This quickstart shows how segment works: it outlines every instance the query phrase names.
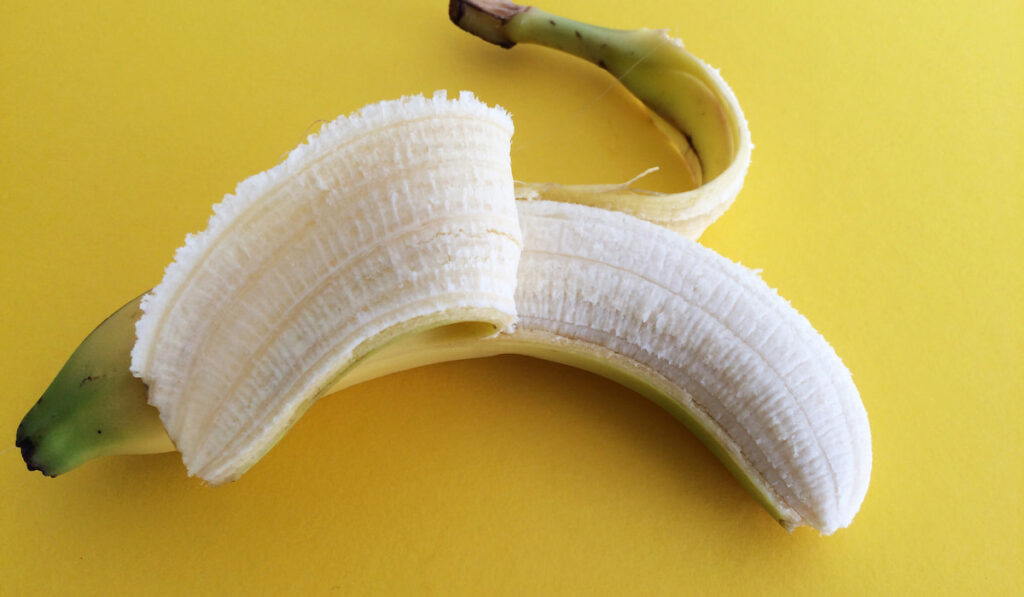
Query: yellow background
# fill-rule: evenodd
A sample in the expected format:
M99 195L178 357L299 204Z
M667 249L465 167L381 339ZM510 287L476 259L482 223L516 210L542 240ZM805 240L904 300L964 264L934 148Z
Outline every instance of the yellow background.
M322 401L241 481L215 490L187 477L177 455L108 458L54 480L26 472L16 449L0 447L0 594L686 594L1022 594L1024 590L1024 311L1021 306L1024 217L1024 5L1016 0L979 2L659 1L633 2L549 0L543 9L617 28L668 27L695 53L722 70L745 108L756 146L747 184L733 208L702 237L705 245L757 269L825 334L854 373L872 424L875 460L871 489L853 526L825 539L807 529L784 533L680 424L644 399L600 378L540 361L506 358L442 365L384 378ZM202 228L213 204L239 180L274 164L322 121L377 100L437 89L470 89L516 116L513 166L518 179L614 183L659 164L647 187L672 190L674 158L646 118L598 69L536 47L501 51L455 29L442 1L331 2L4 2L0 7L0 335L0 435L11 446L17 423L81 339L109 312L156 282L186 233Z

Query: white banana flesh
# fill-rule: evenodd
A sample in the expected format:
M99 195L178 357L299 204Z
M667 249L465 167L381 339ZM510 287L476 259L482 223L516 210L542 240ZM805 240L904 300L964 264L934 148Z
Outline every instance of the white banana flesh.
M342 381L344 387L389 372L430 363L506 353L523 354L580 367L619 381L655 401L689 426L786 528L809 525L826 534L849 525L864 499L870 477L872 454L867 416L849 372L824 338L793 308L753 272L688 239L628 215L579 205L541 201L518 201L524 244L515 299L520 319L514 331L471 343L446 331L387 347Z
M652 370L665 399L682 408L728 455L758 487L766 489L789 527L807 523L827 534L850 523L866 494L871 466L870 434L866 414L849 372L823 337L793 308L753 272L693 242L633 218L582 206L537 203L521 205L520 214L527 250L523 254L517 303L521 329L543 331L606 349L637 363L637 378ZM562 289L553 295L544 288L561 282Z
M328 124L275 168L246 180L215 209L206 230L188 238L158 286L144 299L130 369L148 385L150 399L190 473L216 485L237 478L266 452L328 386L362 357L404 334L457 322L477 321L491 334L510 327L515 321L514 289L521 246L510 165L511 119L502 109L486 107L467 92L451 101L441 91L432 98L412 97L371 105L352 116Z

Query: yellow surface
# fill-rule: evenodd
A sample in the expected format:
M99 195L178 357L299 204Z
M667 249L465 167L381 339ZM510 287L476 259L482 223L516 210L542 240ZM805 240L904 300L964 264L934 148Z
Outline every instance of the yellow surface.
M26 472L16 449L0 449L0 594L415 594L1024 594L1024 317L1021 263L1024 258L1024 43L1024 5L1015 0L980 2L652 1L549 1L542 8L596 23L626 27L670 27L697 54L722 70L745 108L757 149L746 186L735 206L704 235L703 243L764 273L830 340L853 372L871 419L875 459L871 489L853 526L825 539L804 528L787 535L678 423L635 394L588 374L523 358L503 358L418 369L355 388L320 402L264 460L234 485L213 489L187 477L176 454L98 461L57 480ZM518 179L572 182L619 182L652 165L674 166L667 145L602 72L534 47L501 52L453 28L441 1L335 2L6 2L0 5L0 357L6 380L0 402L0 436L12 442L18 421L85 334L109 312L156 281L186 233L202 228L212 205L240 179L273 165L323 119L406 93L469 89L516 115L514 167ZM676 179L663 171L647 184L668 191Z

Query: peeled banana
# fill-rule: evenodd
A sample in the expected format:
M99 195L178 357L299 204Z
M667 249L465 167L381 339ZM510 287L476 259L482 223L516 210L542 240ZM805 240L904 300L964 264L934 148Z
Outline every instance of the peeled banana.
M84 341L18 428L17 444L30 468L55 476L99 455L179 450L189 472L215 485L238 478L266 452L320 395L390 373L435 362L512 353L570 364L616 380L652 399L687 425L785 528L810 525L826 535L850 524L865 497L872 465L868 419L849 372L823 337L754 273L666 228L695 236L733 201L749 162L750 143L743 115L723 80L680 47L645 29L639 35L594 28L507 3L455 1L449 14L458 24L499 44L551 39L587 55L598 44L597 62L647 74L630 87L653 86L642 99L679 133L681 154L701 186L688 194L653 196L618 187L513 184L509 155L512 127L510 116L464 92L452 100L442 92L374 104L325 126L277 166L245 181L218 205L204 232L189 236L157 287L108 318ZM677 70L704 85L708 93L694 95L694 85L669 82L659 98L656 75ZM642 70L628 56L661 56Z

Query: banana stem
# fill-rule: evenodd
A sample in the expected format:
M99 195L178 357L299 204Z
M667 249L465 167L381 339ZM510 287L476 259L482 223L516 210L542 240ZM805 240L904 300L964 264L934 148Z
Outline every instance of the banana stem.
M742 185L752 148L743 115L730 89L716 72L684 49L680 41L669 37L664 30L645 29L621 30L586 24L530 6L522 6L503 0L450 0L449 15L457 26L489 42L508 49L519 43L540 45L576 56L600 67L616 78L650 113L656 127L673 143L682 159L682 173L689 181L689 189L666 195L627 189L619 185L559 185L548 183L517 183L517 197L568 201L625 212L695 238L727 208Z
M600 51L607 48L590 43L590 38L599 38L607 47L606 36L629 35L629 31L607 28L584 23L549 13L533 6L523 6L500 0L451 0L449 12L452 21L461 28L499 46L510 48L519 43L533 43L572 54L605 68L602 59L606 54Z
M650 65L638 69L644 62L659 61L659 49L671 42L663 32L645 29L635 30L621 30L592 25L550 13L534 7L525 8L505 21L503 29L509 39L515 43L529 43L560 51L585 60L608 72L618 80L655 114L668 123L670 128L682 135L682 139L669 135L677 146L695 187L719 174L728 164L732 156L719 156L713 161L707 159L712 150L711 144L696 139L680 115L689 112L689 108L679 110L684 94L676 94L668 84L670 64L665 65L666 73L649 74ZM702 152L696 149L698 142L702 145ZM723 137L730 138L727 130Z
M685 171L693 187L701 186L705 178L700 156L694 149L692 138L676 116L677 101L676 94L668 93L669 102L660 97L668 90L658 89L663 77L655 77L653 93L647 89L653 84L641 70L639 78L632 73L641 62L652 58L656 49L670 40L659 32L647 30L619 30L588 24L550 13L533 6L522 6L501 0L451 0L449 10L450 18L457 26L489 42L507 49L521 43L538 45L573 55L604 69L626 86L635 96L668 125L656 121L657 125L675 145L684 161Z
M449 6L449 18L459 27L491 43L506 48L512 48L518 41L512 39L506 29L507 22L513 17L532 8L501 0L477 0L473 2L462 0L451 0Z

